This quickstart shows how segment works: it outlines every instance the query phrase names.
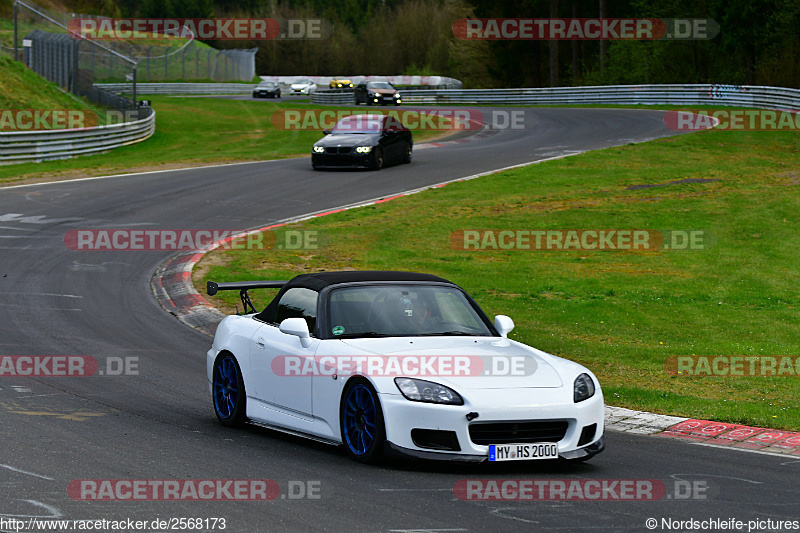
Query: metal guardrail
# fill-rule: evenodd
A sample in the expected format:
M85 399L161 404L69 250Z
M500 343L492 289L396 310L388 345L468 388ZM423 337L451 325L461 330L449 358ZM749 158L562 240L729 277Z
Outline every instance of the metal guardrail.
M137 84L137 94L142 95L235 95L250 94L257 84L225 83L141 83ZM260 76L265 81L273 81L281 86L282 90L289 92L288 87L299 78L290 76ZM121 83L108 83L106 84L94 84L96 88L119 94L130 92L130 85ZM428 88L441 89L461 83L456 79L433 77L431 79L440 83L436 85L413 85L413 88ZM417 76L380 77L395 80L400 89L406 91L411 90L402 84L403 80L419 82L422 77ZM316 92L326 91L337 92L348 91L352 94L352 89L329 89L327 80L323 83L318 82ZM347 100L340 103L349 103L352 97ZM357 79L374 78L361 76Z
M569 105L592 104L643 105L720 106L735 106L774 109L800 109L800 90L774 87L727 85L698 84L694 85L646 85L503 89L465 89L424 90L402 89L403 102L407 104L449 105L458 104L488 104L511 105L518 104L541 105ZM312 103L333 104L352 103L352 96L320 90L312 96Z
M0 133L0 164L44 161L70 158L75 156L106 151L119 147L143 141L151 136L155 130L155 112L151 110L147 118L125 123L80 129L67 129L57 130L4 132Z
M137 95L233 95L250 94L257 84L227 83L137 83ZM95 87L114 93L122 93L130 91L130 86L126 84L95 84Z
M350 104L354 104L354 100L353 89L334 89L330 90L319 90L312 93L309 101L313 104L342 104L346 105Z

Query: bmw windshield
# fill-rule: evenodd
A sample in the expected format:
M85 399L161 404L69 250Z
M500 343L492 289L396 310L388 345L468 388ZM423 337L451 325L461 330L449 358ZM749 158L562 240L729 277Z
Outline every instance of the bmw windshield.
M401 336L495 336L493 332L462 291L454 287L414 284L386 284L339 288L331 291L329 310L329 334L336 338L392 337Z
M354 134L352 133L371 134L380 133L384 123L378 118L368 117L365 115L353 115L355 116L346 117L340 120L331 131L332 134Z

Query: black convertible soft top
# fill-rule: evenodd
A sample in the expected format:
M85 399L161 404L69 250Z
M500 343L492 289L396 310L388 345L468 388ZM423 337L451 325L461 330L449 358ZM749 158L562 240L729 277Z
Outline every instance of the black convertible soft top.
M326 287L337 284L361 282L402 282L406 281L417 282L428 282L453 283L443 278L429 274L394 271L336 271L308 274L301 274L286 282L271 303L260 313L255 318L270 323L274 322L275 312L278 302L284 293L291 288L301 287L319 291Z

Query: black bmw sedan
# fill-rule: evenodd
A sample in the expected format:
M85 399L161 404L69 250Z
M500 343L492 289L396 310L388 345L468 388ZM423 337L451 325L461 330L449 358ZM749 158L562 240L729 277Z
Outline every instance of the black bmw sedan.
M276 98L280 98L281 94L281 89L276 83L272 82L261 82L253 89L252 94L253 98L262 98L267 97Z
M325 137L316 142L312 149L312 165L313 169L328 168L351 168L364 167L377 170L390 163L411 163L413 141L411 132L395 117L387 115L364 115L347 116L338 121L332 131L324 130Z

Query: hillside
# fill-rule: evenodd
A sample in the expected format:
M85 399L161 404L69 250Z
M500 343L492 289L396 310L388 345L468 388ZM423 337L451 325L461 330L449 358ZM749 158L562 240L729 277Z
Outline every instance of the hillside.
M63 109L87 109L99 111L98 107L90 105L83 100L61 91L57 85L46 80L24 66L5 55L0 55L0 109L5 110L31 109L40 110Z

